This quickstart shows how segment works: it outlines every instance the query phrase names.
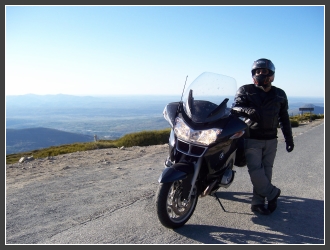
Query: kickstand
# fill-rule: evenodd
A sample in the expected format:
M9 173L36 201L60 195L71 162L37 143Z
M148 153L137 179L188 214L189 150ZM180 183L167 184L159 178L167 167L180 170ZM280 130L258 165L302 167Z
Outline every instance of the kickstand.
M216 193L215 191L214 195L218 201L220 205L224 211L225 213L226 211L223 206L219 198Z

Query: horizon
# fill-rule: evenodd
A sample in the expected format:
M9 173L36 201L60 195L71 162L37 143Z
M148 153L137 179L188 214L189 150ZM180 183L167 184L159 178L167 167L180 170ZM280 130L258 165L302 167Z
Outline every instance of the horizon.
M182 6L164 5L117 6L111 5L50 5L5 5L5 95L23 95L29 93L43 95L60 93L79 96L122 95L181 95L186 79L188 84L202 72L217 72L235 78L238 86L251 83L251 67L254 61L260 58L267 58L273 61L276 68L274 84L285 91L288 96L304 96L321 97L325 95L325 5L293 6L277 5L273 6L261 5L246 6L206 5L202 6L186 5ZM268 21L256 22L256 18Z
M84 97L128 97L126 96L133 97L158 97L160 96L165 97L180 96L181 98L181 94L120 94L96 95L85 95L65 94L60 93L56 94L39 94L27 93L27 94L7 95L5 95L5 97L9 97L16 96L14 97L31 95L40 96L61 96L59 95L65 96ZM294 98L320 98L324 99L324 96L297 96L289 95L291 96L286 95L289 97Z

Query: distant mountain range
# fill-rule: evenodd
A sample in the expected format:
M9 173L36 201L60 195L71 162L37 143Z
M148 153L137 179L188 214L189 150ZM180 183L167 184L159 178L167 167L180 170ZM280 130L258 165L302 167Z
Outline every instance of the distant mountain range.
M94 140L94 136L79 134L52 129L39 127L38 128L18 129L6 129L6 155L9 154L22 152L26 152L38 149L51 147L52 146L56 146L81 142L90 142Z
M303 104L299 105L299 107L297 104L294 106L298 106L298 107L293 108L289 109L289 116L296 115L303 113L305 114L306 113L318 114L324 114L324 107L320 106L318 106L311 104ZM306 106L308 106L312 108L314 109L311 111L301 111L298 109Z

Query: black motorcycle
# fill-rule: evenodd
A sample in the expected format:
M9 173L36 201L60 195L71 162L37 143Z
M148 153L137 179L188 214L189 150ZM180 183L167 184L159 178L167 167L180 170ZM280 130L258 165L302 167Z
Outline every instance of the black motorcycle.
M227 188L232 184L235 175L234 166L240 167L245 166L242 139L248 126L242 119L231 114L231 108L227 106L229 98L234 98L237 88L236 80L228 76L208 72L204 72L192 82L182 96L180 102L172 102L167 104L163 112L164 118L169 122L171 129L169 140L169 155L165 162L165 168L158 179L159 185L155 198L158 217L163 226L174 229L183 226L191 217L196 207L198 198L210 195L215 196L222 205L215 192L221 187Z

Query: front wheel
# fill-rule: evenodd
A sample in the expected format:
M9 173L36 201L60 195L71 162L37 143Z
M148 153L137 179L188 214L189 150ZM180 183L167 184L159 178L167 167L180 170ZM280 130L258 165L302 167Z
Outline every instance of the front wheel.
M174 229L182 226L189 220L193 213L196 207L198 198L197 191L197 187L195 186L192 194L190 200L183 199L182 195L183 191L183 186L182 179L181 180L168 183L160 183L156 195L156 204L157 214L159 219L163 226Z

